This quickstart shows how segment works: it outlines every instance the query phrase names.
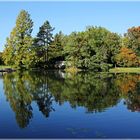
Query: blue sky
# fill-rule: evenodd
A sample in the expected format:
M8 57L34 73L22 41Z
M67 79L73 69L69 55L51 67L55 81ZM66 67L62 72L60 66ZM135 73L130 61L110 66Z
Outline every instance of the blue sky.
M32 35L35 36L38 31L40 25L41 26L45 20L49 20L51 24L55 29L54 33L55 33L61 30L66 34L68 34L73 31L79 31L83 30L89 25L98 26L102 26L112 31L112 32L116 32L120 34L122 34L127 31L127 29L133 26L139 26L140 24L140 3L139 1L135 2L94 2L96 1L90 2L49 2L46 1L42 2L0 2L0 51L4 50L4 45L6 37L8 37L12 29L15 25L16 18L19 13L22 9L26 10L30 13L31 17L34 22L34 29Z

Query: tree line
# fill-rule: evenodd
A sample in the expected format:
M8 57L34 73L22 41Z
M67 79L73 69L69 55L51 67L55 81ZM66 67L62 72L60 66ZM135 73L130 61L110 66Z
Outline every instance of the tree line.
M140 27L133 27L127 30L127 32L122 36L116 33L110 31L103 27L92 26L88 26L85 31L77 32L73 32L68 35L63 34L62 31L59 32L54 35L53 32L55 28L51 25L49 21L45 21L39 29L39 31L36 35L36 37L32 37L33 26L33 22L28 12L24 10L21 10L16 20L15 26L11 32L9 37L6 40L4 51L0 54L1 60L5 65L10 65L20 69L41 68L58 68L57 62L65 62L65 68L73 68L86 70L103 71L107 71L113 67L139 67L140 63Z

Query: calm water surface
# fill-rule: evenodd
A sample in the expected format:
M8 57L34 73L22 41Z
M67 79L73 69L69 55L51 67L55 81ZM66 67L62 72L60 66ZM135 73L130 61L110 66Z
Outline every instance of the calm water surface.
M140 75L136 74L112 74L90 73L80 73L75 75L71 75L60 72L49 72L45 73L39 72L16 72L2 75L0 78L0 138L140 138Z

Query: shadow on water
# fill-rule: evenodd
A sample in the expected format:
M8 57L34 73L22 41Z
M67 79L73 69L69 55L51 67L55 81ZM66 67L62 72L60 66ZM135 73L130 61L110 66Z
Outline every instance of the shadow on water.
M72 75L57 71L44 73L38 72L30 72L26 71L21 73L17 72L3 75L4 90L6 98L15 114L17 122L20 128L25 128L33 117L33 113L32 102L34 101L37 105L39 110L45 117L49 117L51 112L56 110L55 109L52 103L57 102L61 107L65 102L69 102L69 103L72 108L76 108L80 106L85 108L87 113L95 113L105 111L105 110L118 104L122 98L124 101L124 105L126 105L129 110L134 111L140 111L140 75L130 74L115 74L117 75L112 74L90 73L79 73L75 75Z

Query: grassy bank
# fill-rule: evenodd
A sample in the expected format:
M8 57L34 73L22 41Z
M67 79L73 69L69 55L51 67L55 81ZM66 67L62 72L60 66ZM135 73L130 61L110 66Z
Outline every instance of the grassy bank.
M109 69L109 73L140 73L140 68L131 67L129 68L118 67L116 68ZM67 68L66 67L65 72L72 73L73 73L73 74L78 72L81 71L82 71L82 70L75 67L69 67L71 68ZM5 70L3 69L11 68L11 69L14 67L10 66L0 65L0 70Z
M10 66L0 65L0 70L2 70L8 68L12 68L12 66Z
M71 68L66 68L65 71L69 73L76 73L80 71L81 71L81 70L75 67L69 67Z
M114 73L140 73L140 68L124 68L118 67L120 68L113 68L109 70L109 72Z

